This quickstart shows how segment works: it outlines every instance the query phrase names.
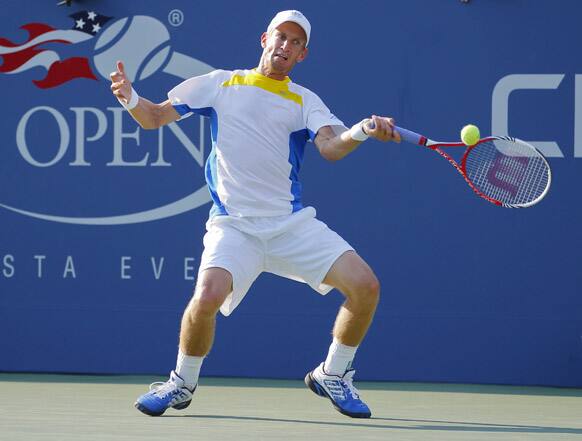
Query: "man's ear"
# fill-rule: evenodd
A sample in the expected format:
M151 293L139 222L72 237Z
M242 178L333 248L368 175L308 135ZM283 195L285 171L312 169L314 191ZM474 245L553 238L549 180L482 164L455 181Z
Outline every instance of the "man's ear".
M307 47L305 47L300 55L298 56L296 61L299 62L300 62L304 61L307 56L309 51Z
M264 49L266 47L266 43L268 36L269 35L265 32L261 35L260 39L261 43L261 47Z

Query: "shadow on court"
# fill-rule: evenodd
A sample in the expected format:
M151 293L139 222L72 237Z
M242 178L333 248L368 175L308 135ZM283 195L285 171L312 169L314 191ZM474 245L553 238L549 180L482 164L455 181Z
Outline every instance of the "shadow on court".
M281 422L286 423L325 426L369 428L376 429L434 431L477 432L512 433L565 434L582 434L582 429L555 427L534 426L524 425L511 425L487 423L479 423L448 421L413 419L386 418L372 417L368 423L349 423L276 418L255 417L224 415L166 415L161 418L184 418L218 420L248 421L255 422ZM377 424L378 421L421 423L416 425L410 426L390 424Z
M192 441L194 429L197 439L217 441L247 441L284 439L288 441L325 440L343 441L357 439L368 440L445 441L460 440L483 441L515 441L524 439L565 440L582 439L582 394L580 389L536 388L505 386L387 383L362 383L363 392L373 405L376 417L369 419L350 419L335 412L327 402L318 401L301 381L286 380L205 378L192 408L178 412L171 410L161 417L151 418L139 413L132 405L134 399L146 390L146 385L153 380L164 381L165 377L13 374L0 374L0 440L15 441L43 440L48 441L158 441L163 438L178 441ZM257 404L249 406L249 397L253 397Z

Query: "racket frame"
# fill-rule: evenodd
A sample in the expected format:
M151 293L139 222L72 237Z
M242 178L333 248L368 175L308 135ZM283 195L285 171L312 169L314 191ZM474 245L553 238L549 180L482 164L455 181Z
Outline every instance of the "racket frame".
M468 146L461 142L444 142L434 141L422 135L416 134L407 130L396 127L396 131L409 132L405 135L413 134L418 136L404 136L403 140L426 147L436 152L448 161L461 175L469 186L476 194L494 205L510 208L524 208L532 206L536 204L544 198L549 190L551 183L551 169L546 159L538 149L520 139L506 136L491 136L481 139L473 145ZM526 203L518 204L511 204L502 202L485 194L479 190L467 175L466 168L467 159L472 150L481 143L492 142L496 140L502 140L524 144L536 151L547 166L548 174L548 182L543 192L534 200ZM440 148L443 147L465 147L466 149L461 159L460 164L447 153Z

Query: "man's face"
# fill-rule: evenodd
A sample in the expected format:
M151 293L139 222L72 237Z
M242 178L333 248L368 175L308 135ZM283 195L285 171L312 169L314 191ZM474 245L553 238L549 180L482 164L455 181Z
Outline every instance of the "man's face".
M293 22L284 22L269 33L264 33L261 37L261 44L264 49L263 54L272 71L287 75L286 74L293 68L296 63L304 60L307 55L308 50L305 46L307 40L306 35L302 27Z

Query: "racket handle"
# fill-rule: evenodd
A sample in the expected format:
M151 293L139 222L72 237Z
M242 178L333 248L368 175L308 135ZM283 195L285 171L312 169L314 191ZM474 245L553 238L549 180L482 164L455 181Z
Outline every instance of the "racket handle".
M419 134L409 130L396 126L395 125L395 130L401 135L401 139L409 143L417 145L424 145L425 137Z
M402 140L409 143L417 145L425 145L426 138L419 134L409 130L402 128L398 126L394 126L395 130L400 134ZM375 125L374 121L370 120L367 124L370 128L370 129L374 129Z

